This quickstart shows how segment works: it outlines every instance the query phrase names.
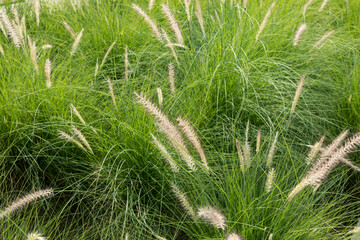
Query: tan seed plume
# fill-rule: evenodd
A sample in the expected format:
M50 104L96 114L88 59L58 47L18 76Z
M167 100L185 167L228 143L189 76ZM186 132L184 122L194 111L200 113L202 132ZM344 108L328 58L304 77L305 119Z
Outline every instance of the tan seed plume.
M125 61L125 81L128 81L128 68L129 64L128 55L128 48L126 45L125 50L125 55L124 59L125 57L124 63Z
M89 151L93 154L93 151L90 145L84 136L79 129L78 129L73 125L72 124L72 129L75 134L82 143L86 146Z
M226 224L226 220L225 216L221 214L221 212L214 208L210 206L206 206L206 207L199 208L197 214L200 218L204 218L206 220L212 225L217 228L219 228L223 230L225 230Z
M113 88L113 85L110 78L107 78L108 85L109 89L109 92L112 98L113 103L116 109L117 109L116 101Z
M265 188L266 192L270 192L273 188L275 177L276 179L276 174L274 168L271 168L271 169L268 174L267 177Z
M40 48L44 49L48 49L52 48L52 45L48 44L45 44Z
M71 136L64 132L60 130L57 132L59 132L60 138L61 138L68 141L73 143L79 147L86 152L87 152L87 151L81 143Z
M53 191L50 187L50 189L39 190L32 193L30 193L11 203L11 204L0 212L0 220L10 215L14 212L34 201L38 199L47 197L53 195Z
M152 137L155 145L157 146L160 151L162 155L169 164L173 172L179 172L179 169L176 163L169 153L166 148L155 136L151 134Z
M273 157L275 152L276 145L278 137L278 132L276 132L273 143L272 144L269 151L267 159L266 166L270 168L272 164Z
M0 28L6 38L8 37L8 34L6 29L2 21L2 16L0 19Z
M299 99L301 94L304 83L305 77L305 75L302 75L297 86L297 87L294 98L292 104L292 106L290 112L290 118L288 119L291 119L294 112Z
M5 56L5 54L3 49L1 45L0 46L0 53L1 53L4 58Z
M181 134L173 123L168 119L166 115L159 110L154 104L142 96L136 93L134 93L137 98L138 102L157 120L157 124L162 132L164 133L170 142L180 155L185 162L187 163L188 167L192 170L196 170L195 162L192 157L191 157L182 137Z
M184 119L179 116L177 119L178 123L178 125L181 129L182 131L195 148L198 153L199 154L202 161L202 163L206 170L209 170L209 168L205 154L198 136L197 135L194 129L188 121Z
M87 125L85 121L82 117L81 115L76 108L71 102L70 105L70 106L75 115L76 115L83 125L85 126Z
M261 132L259 129L257 133L256 149L256 153L259 153L261 144Z
M149 13L152 9L154 5L155 1L155 0L149 0L149 4L148 9L149 7Z
M170 62L168 66L168 74L170 85L170 89L172 93L175 93L175 70L174 66L172 62Z
M70 53L71 56L75 54L76 51L81 40L82 34L83 36L83 30L85 29L82 29L76 38L73 44L72 49Z
M311 147L310 151L306 159L306 164L308 165L313 161L311 160L315 159L318 153L322 146L323 142L325 138L325 136L322 136L319 142L317 142L312 146Z
M2 20L10 37L13 42L13 43L16 47L20 48L21 44L21 42L20 37L19 37L17 32L15 31L14 27L9 18L4 10L2 10L0 11L2 19Z
M304 6L303 11L303 15L305 15L307 9L311 4L314 0L309 0Z
M324 9L328 2L328 0L323 0L323 1L318 11L320 12Z
M37 61L36 50L35 43L32 43L32 42L29 36L27 36L28 40L28 43L29 47L32 60L34 64L35 69L37 74L39 73L39 69Z
M172 183L171 186L173 191L175 195L178 199L185 210L194 220L196 217L195 210L194 212L193 208L187 199L186 195L180 189L175 183Z
M190 13L190 8L191 0L184 0L185 9L187 16L188 22L192 21L191 20Z
M201 30L205 38L205 33L204 22L202 12L201 6L199 0L195 0L195 4L196 8L195 14L199 23Z
M235 233L229 233L231 234L227 235L226 240L242 240L242 237L239 235Z
M273 235L272 232L269 236L268 240L273 240Z
M300 38L305 30L306 30L306 24L301 24L297 31L293 40L293 46L297 46L299 42Z
M243 0L243 8L246 8L247 6L248 0Z
M179 63L178 58L172 43L171 43L170 39L167 34L165 30L163 29L161 29L162 31L163 36L166 42L168 47L169 47L175 59L175 60L179 66Z
M21 25L20 21L19 14L16 7L15 7L13 4L11 9L14 17L14 18L16 25L20 26Z
M48 89L51 88L52 85L51 80L51 63L50 59L46 59L45 64L45 68L44 66L45 71L46 81L46 85Z
M288 201L292 200L301 190L308 186L313 186L317 189L333 168L337 166L339 163L343 162L349 163L353 165L349 160L345 160L346 155L354 151L356 147L360 145L360 133L357 133L350 139L341 147L336 150L331 156L318 159L317 161L308 172L302 179L298 185L292 190L288 197ZM359 168L355 166L355 169L358 170Z
M27 236L27 240L46 240L46 238L44 237L42 237L42 235L36 232L31 232L33 233L29 233Z
M332 30L322 36L320 40L319 40L314 44L313 49L317 47L328 38L335 33L335 30Z
M252 158L251 155L251 149L250 145L248 141L249 124L249 122L248 120L247 125L245 133L245 138L243 152L244 150L244 155L245 165L248 166L250 165L251 159Z
M274 1L270 6L266 13L266 14L262 22L256 35L256 42L259 39L260 35L264 29L266 25L268 20L269 20L271 13L274 8L276 3Z
M162 106L163 101L163 97L161 88L157 88L157 92L159 104L159 106Z
M138 12L144 19L145 21L149 26L152 30L155 35L160 42L163 42L162 34L160 32L157 26L153 20L137 5L136 4L132 4L132 8Z
M115 40L110 46L107 51L106 54L105 54L100 66L100 68L101 70L110 52L114 46L116 42Z
M170 24L171 28L173 31L179 44L184 45L184 42L183 37L181 31L179 27L179 25L174 16L170 10L169 6L166 4L162 4L162 10L168 20Z
M66 29L71 35L75 40L76 37L76 33L74 31L67 22L64 21L63 24Z
M36 19L37 26L39 26L40 18L40 0L35 0L34 3L34 7L35 11Z
M236 138L235 142L236 140L236 146L238 155L240 162L240 167L243 174L245 174L245 163L243 155L240 144L240 143Z

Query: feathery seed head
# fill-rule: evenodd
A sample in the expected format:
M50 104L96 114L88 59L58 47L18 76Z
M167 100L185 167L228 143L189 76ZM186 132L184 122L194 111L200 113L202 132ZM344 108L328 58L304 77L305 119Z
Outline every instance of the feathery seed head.
M261 141L261 132L259 129L257 133L256 149L256 153L258 153L260 149Z
M221 214L221 212L214 208L210 206L206 206L206 207L199 208L197 214L200 218L204 218L206 220L212 225L217 228L219 228L223 230L225 230L226 224L226 220L225 216Z
M325 7L328 1L329 0L323 0L323 1L318 11L321 12Z
M242 237L239 235L235 233L230 233L230 234L226 236L226 240L242 240Z
M12 40L14 45L19 48L21 46L21 42L20 37L16 31L15 31L14 27L6 13L5 10L1 9L0 12L2 20L10 37Z
M90 145L84 136L79 129L78 129L73 125L72 124L72 129L75 134L82 143L86 146L89 151L93 154L93 151Z
M39 190L32 193L30 193L11 203L10 205L0 212L0 219L2 219L5 217L10 215L17 210L21 208L38 199L46 197L53 195L53 191L50 187L49 189Z
M239 141L236 139L235 138L236 144L236 145L238 156L240 161L240 165L242 173L245 174L245 164L243 155Z
M40 9L40 0L35 0L34 3L34 7L35 11L36 19L37 26L39 26Z
M128 81L128 68L129 64L128 55L128 48L126 45L125 50L124 62L125 64L125 81Z
M306 28L306 24L301 24L296 33L293 41L293 46L297 46L299 42L301 36L305 30Z
M71 35L75 40L76 36L76 35L74 31L67 22L64 21L63 23L66 29Z
M74 138L66 133L60 130L57 132L59 132L60 138L64 139L65 140L69 141L75 144L79 147L86 152L86 150L82 144Z
M116 101L114 92L113 87L113 85L110 79L111 78L107 78L108 85L109 89L109 92L112 98L113 103L116 109L117 109Z
M160 42L163 42L162 34L160 32L157 26L153 20L137 5L136 4L132 4L132 8L136 11L137 11L139 15L141 15L152 30L155 35Z
M161 88L157 88L157 92L159 104L159 106L161 106L163 101L163 97Z
M269 151L266 164L267 167L271 167L272 162L275 151L277 141L278 137L278 132L276 132L273 143L272 144Z
M32 232L34 233L29 233L27 236L27 240L46 240L46 238L41 236L42 235L36 232Z
M313 49L317 47L328 38L335 33L335 30L332 30L322 36L322 38L315 43L312 49Z
M196 9L195 14L199 23L201 30L205 38L205 32L204 23L201 7L199 0L195 0L196 5Z
M81 115L76 108L71 102L70 105L70 106L75 115L77 116L82 123L86 126L86 122L84 120Z
M267 177L265 188L266 192L270 192L272 190L274 183L275 177L276 179L276 174L274 168L271 168L271 169L268 174Z
M160 151L162 155L169 164L173 172L179 172L179 169L176 163L173 159L170 154L167 150L165 146L153 135L151 134L152 137L155 145L157 146Z
M76 51L81 40L82 34L83 36L83 30L85 29L82 29L76 38L73 44L72 49L70 53L71 56L75 54Z
M292 104L292 106L290 112L290 120L295 110L295 108L297 104L301 94L304 83L305 77L305 75L302 75L297 86L297 87L294 98Z
M29 36L27 36L28 38L28 43L32 60L33 61L36 72L37 73L39 73L39 69L37 61L36 50L35 43L32 43L32 42Z
M176 37L179 44L184 45L184 42L181 31L177 22L175 19L174 15L171 12L168 5L166 4L161 4L163 12L167 18L170 24L171 28L173 31Z
M114 46L116 42L115 40L110 46L107 51L106 54L105 54L100 66L100 68L101 70L110 52Z
M179 62L177 56L177 55L174 48L172 43L165 30L163 28L161 29L163 37L165 40L167 44L165 45L169 47L175 59L175 60L179 66Z
M319 142L316 142L312 147L311 145L311 149L306 160L306 164L309 165L316 156L321 148L324 140L325 138L325 136L322 136Z
M266 14L262 22L256 35L256 42L259 39L260 35L264 29L266 25L268 20L270 17L272 11L275 6L276 3L274 1L270 6L266 13Z
M152 9L154 5L155 1L155 0L149 0L149 4L148 9L149 7L149 13Z
M51 63L50 59L46 59L45 63L45 67L44 67L46 79L46 84L47 88L50 88L52 86L51 79Z
M179 188L176 184L172 183L171 186L173 191L175 195L178 199L183 207L189 215L195 219L196 217L195 211L193 209L191 205L187 199L186 196Z
M175 93L175 71L174 66L172 62L170 62L168 66L168 73L170 85L171 92L174 93Z

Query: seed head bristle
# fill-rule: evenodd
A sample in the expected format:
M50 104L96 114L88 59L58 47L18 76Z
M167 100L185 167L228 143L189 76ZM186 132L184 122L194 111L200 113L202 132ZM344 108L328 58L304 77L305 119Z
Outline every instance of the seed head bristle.
M191 19L190 14L190 6L191 0L184 0L185 9L188 21L190 24Z
M5 217L10 215L17 210L21 208L38 199L46 197L53 195L53 191L50 187L49 189L39 190L32 193L30 193L11 203L10 205L0 212L0 219L2 219Z
M235 233L230 233L230 234L226 236L226 240L242 240L242 237L239 235Z
M35 0L34 3L34 7L36 19L37 26L39 26L40 18L40 0Z
M271 169L268 174L267 177L265 188L266 192L270 192L273 188L275 177L276 179L276 174L274 168L271 168Z
M155 35L160 42L163 42L162 34L160 32L157 26L153 20L137 5L136 4L132 4L132 8L140 14L138 15L141 15L152 30Z
M109 89L109 92L112 98L113 103L116 109L117 109L116 101L113 88L113 85L110 78L107 78L108 85Z
M191 170L196 170L195 163L192 157L191 157L182 137L181 134L176 127L167 117L164 113L151 102L144 97L136 93L134 93L137 98L138 102L157 120L157 124L159 128L166 136L170 142L177 151L181 156L182 158L187 164Z
M64 26L68 32L69 32L74 39L76 38L76 35L74 31L67 22L63 21L65 22L63 22Z
M106 54L105 54L100 66L100 68L101 70L109 54L116 42L115 40L110 46L107 51Z
M76 51L81 40L82 34L83 36L83 30L85 29L82 29L76 38L73 44L72 49L70 53L71 56L74 55L74 54Z
M37 61L36 50L35 43L32 42L29 36L27 36L28 40L28 43L29 47L32 60L34 64L35 69L37 74L39 73L39 69Z
M66 133L60 130L57 132L59 132L60 138L64 139L75 144L79 147L86 152L87 152L83 145L78 141L74 138Z
M175 35L179 44L184 45L184 42L183 37L181 31L179 27L179 25L175 19L174 15L172 14L168 5L166 4L162 4L162 10L165 15L166 16Z
M128 68L129 64L128 55L128 48L126 45L125 50L124 62L125 64L125 81L128 81Z
M312 49L313 49L317 47L328 38L335 33L335 30L332 30L322 36L322 38L315 43Z
M328 0L323 0L323 1L318 11L320 12L324 9L327 4Z
M210 206L206 206L206 207L199 208L197 214L200 218L204 218L206 220L212 225L217 228L219 228L223 230L225 230L226 224L226 220L225 216L221 214L221 212L214 208Z
M266 13L266 14L262 22L256 35L256 42L259 39L260 35L264 29L266 25L268 20L270 17L272 11L275 6L276 3L274 1L270 6Z
M74 113L82 123L85 127L87 125L85 121L84 120L81 115L76 108L71 102L70 105L70 106L72 110Z
M45 64L44 70L45 70L46 81L46 85L48 89L50 89L52 85L51 80L51 63L50 59L46 59Z
M80 130L78 129L73 125L72 124L72 129L75 134L82 143L86 146L89 151L93 154L93 151L90 145L83 134L82 134Z
M149 13L152 9L154 5L155 1L155 0L149 0L149 4L148 9L149 7Z
M16 47L20 48L21 44L21 42L20 38L14 28L14 27L6 13L2 8L0 11L2 19L3 22L10 37L13 42L13 43Z
M312 146L311 147L311 148L306 160L306 164L309 165L316 156L321 148L322 148L322 145L325 138L325 136L322 136L319 142L317 142Z
M0 46L0 53L1 53L4 58L5 56L5 54L3 49L1 45Z
M293 40L293 46L297 46L299 42L300 38L306 29L306 24L301 24L297 31Z
M174 66L172 62L170 62L168 66L168 73L170 85L170 89L172 93L175 93L175 70Z
M181 129L182 131L195 148L199 155L206 170L209 170L209 168L204 151L202 147L202 145L194 129L191 125L188 120L183 119L179 116L177 119L178 123L179 121L178 125Z
M249 166L251 161L252 155L251 157L252 153L251 155L251 148L248 140L249 124L249 120L247 123L245 134L244 148L243 148L245 164L247 166Z
M46 240L46 238L41 236L42 235L36 232L31 232L33 233L29 233L27 236L27 240Z
M243 155L241 148L240 143L236 138L235 140L236 142L236 146L238 155L240 162L240 167L243 174L245 174L245 163Z
M194 212L193 208L189 202L186 196L175 183L172 183L171 186L174 193L177 198L178 199L185 210L194 220L196 217L195 210Z
M304 83L305 77L305 75L302 75L297 86L297 87L294 98L292 104L292 106L290 112L290 118L289 118L290 120L295 110L295 108L297 104L301 94Z
M272 144L269 151L267 159L266 166L270 168L272 164L273 157L275 152L276 145L278 137L278 132L276 132L273 143Z
M259 153L261 144L261 132L259 129L257 133L256 149L256 153Z
M152 137L155 145L157 146L160 151L162 155L169 164L173 172L179 172L179 169L176 163L169 153L166 148L156 137L151 134Z
M157 92L159 104L159 106L162 106L163 98L162 92L161 88L157 88Z
M314 0L309 0L304 6L303 11L303 15L305 15L307 9Z
M195 0L195 4L196 8L195 14L199 23L201 30L205 38L205 32L204 23L201 7L199 0Z

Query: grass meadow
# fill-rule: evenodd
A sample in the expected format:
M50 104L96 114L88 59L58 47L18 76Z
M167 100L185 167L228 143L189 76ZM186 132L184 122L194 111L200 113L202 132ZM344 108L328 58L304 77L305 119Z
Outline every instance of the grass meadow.
M170 0L1 0L0 9L0 239L56 240L135 239L182 240L193 239L260 240L309 239L360 239L360 153L360 4L358 0Z

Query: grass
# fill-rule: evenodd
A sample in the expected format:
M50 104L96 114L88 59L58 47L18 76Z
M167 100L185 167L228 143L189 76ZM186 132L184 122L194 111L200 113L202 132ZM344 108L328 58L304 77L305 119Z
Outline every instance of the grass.
M348 233L358 222L358 173L344 166L336 167L315 193L308 188L287 204L287 196L308 170L305 160L309 149L306 145L312 145L325 135L327 145L343 130L359 131L359 17L360 6L357 1L329 1L323 10L319 12L322 1L313 1L304 13L305 1L278 1L257 41L256 34L272 1L249 1L244 9L241 1L200 1L204 22L205 36L197 19L195 0L190 5L190 22L187 18L184 1L169 2L169 8L179 24L186 48L174 46L179 65L168 46L158 41L145 21L131 6L133 2L143 9L158 26L163 28L175 44L176 39L161 8L162 1L157 1L149 13L147 1L78 0L55 3L41 1L40 24L36 24L33 2L6 3L4 7L11 20L16 18L11 9L15 5L20 17L26 17L26 33L36 45L39 74L35 69L28 44L16 48L8 36L0 34L0 43L5 55L0 57L0 130L1 158L0 209L27 193L50 187L56 192L53 197L36 202L0 221L0 239L25 239L28 233L37 231L50 239L154 239L158 236L168 239L221 239L234 230L246 239L268 239L271 233L275 239L351 239ZM205 150L210 170L189 171L158 129L152 118L137 103L133 92L142 93L153 102L157 103L157 87L162 89L164 100L161 109L174 123L179 114L195 128ZM170 189L173 182L184 192L195 209L209 205L218 209L227 219L226 231L215 229L202 220L188 216ZM234 139L244 145L245 130L248 120L250 124L248 136L253 155L251 167L242 173ZM273 162L276 178L273 190L266 193L265 185L267 174L266 159L276 131L280 132ZM151 133L164 143L181 168L175 175L152 142ZM89 143L93 153L59 137L59 130L77 138L72 126L78 128ZM305 74L304 87L294 113L289 122L291 107L299 79ZM84 28L79 45L74 54L70 54L75 40L63 25L68 22L76 35ZM175 66L175 93L171 92L167 67L171 61ZM293 46L293 39L298 28L304 22L307 26L297 46ZM51 62L51 88L46 87L45 63L48 58ZM255 155L256 135L260 128L262 135L261 150ZM314 49L314 44L325 34L333 29L335 33ZM128 49L128 81L125 80L125 49ZM104 63L95 76L96 66L101 64L108 49L115 42ZM192 156L200 163L200 158L190 144L186 143ZM108 87L108 77L113 85L116 108ZM85 125L76 115L70 104L74 105L83 118ZM356 152L350 155L355 165L359 165ZM45 44L52 45L50 49L40 49Z

